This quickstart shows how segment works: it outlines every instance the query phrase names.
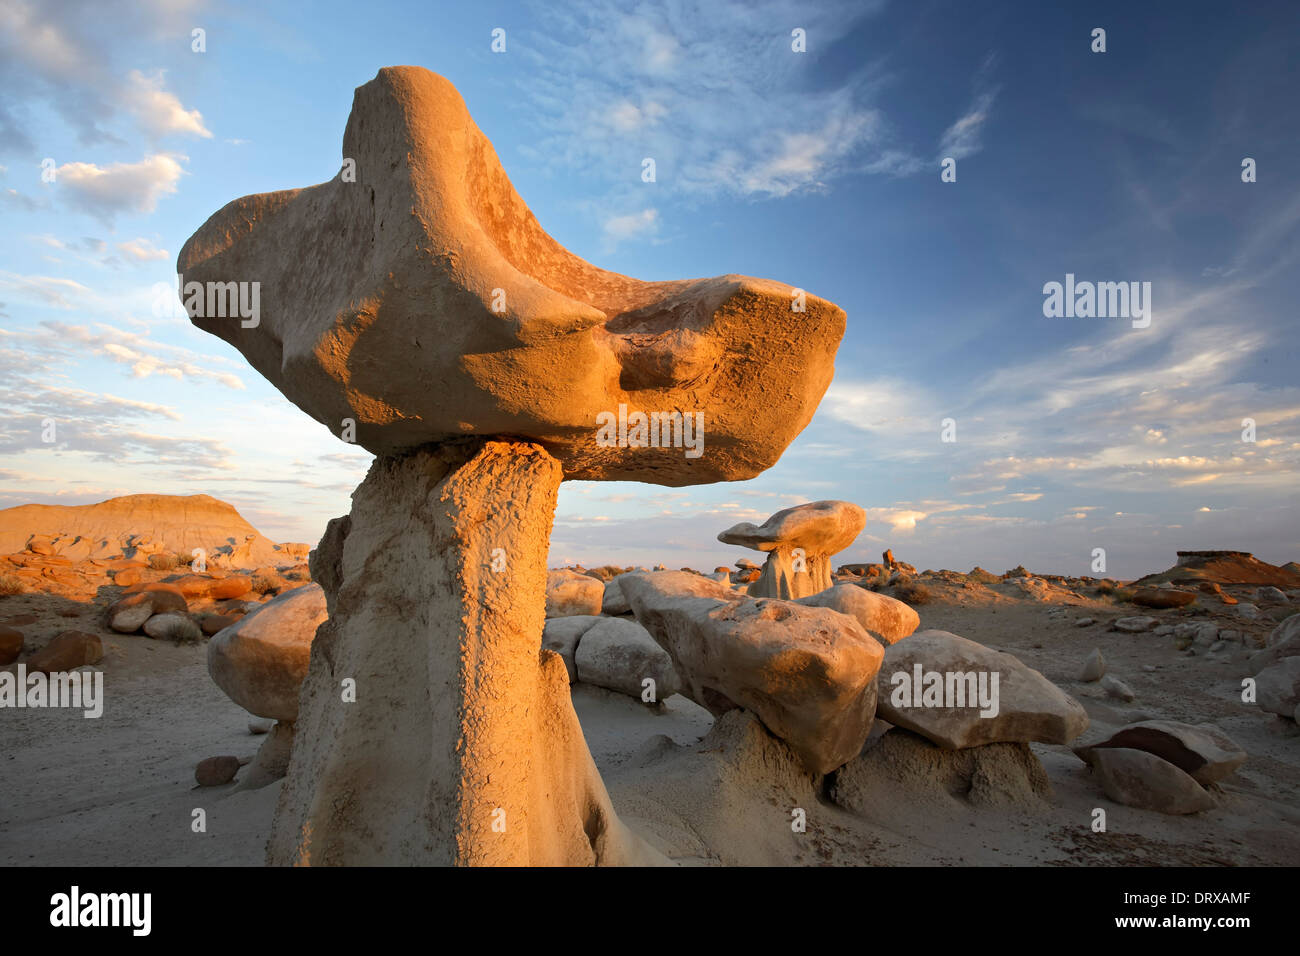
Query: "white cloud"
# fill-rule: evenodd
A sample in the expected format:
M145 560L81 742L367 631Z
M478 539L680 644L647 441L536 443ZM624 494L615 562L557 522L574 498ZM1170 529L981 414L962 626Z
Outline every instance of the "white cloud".
M608 241L613 242L637 238L654 234L658 228L658 211L652 208L636 213L608 218L603 224L603 233Z
M142 237L117 244L117 249L128 258L138 262L145 262L169 259L170 253L166 250L155 247L150 240Z
M137 163L115 163L104 168L92 163L74 162L58 167L56 181L61 189L68 191L72 205L110 224L116 214L125 212L150 213L155 209L159 199L176 192L183 169L180 163L185 157L166 152L146 157Z
M122 93L122 102L147 132L156 137L179 133L209 138L213 135L205 126L201 114L197 109L185 110L177 97L164 89L164 78L161 69L147 76L139 70L131 70Z

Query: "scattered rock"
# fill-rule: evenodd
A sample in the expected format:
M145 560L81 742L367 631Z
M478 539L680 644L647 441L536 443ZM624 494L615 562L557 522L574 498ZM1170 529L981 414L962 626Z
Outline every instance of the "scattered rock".
M1255 676L1258 706L1263 710L1290 718L1300 704L1300 657L1292 656L1265 668Z
M1215 783L1230 775L1247 760L1247 754L1228 736L1212 724L1193 725L1170 720L1145 720L1127 726L1098 743L1075 749L1075 753L1088 762L1087 752L1099 748L1122 748L1144 751L1171 763L1202 785Z
M548 572L546 588L546 618L581 615L600 615L607 585L597 578L563 569Z
M120 633L136 633L152 616L172 611L187 612L188 606L187 601L179 589L160 584L145 584L134 586L108 609L107 618L109 628Z
M1136 694L1129 685L1114 676L1106 675L1100 681L1102 687L1106 692L1108 696L1127 702L1131 702L1136 698Z
M1272 603L1279 603L1283 604L1290 603L1287 594L1278 588L1274 587L1259 587L1256 592L1256 599L1259 604Z
M255 735L262 735L268 733L277 722L269 718L251 717L248 722L248 729L250 734Z
M1116 802L1124 805L1176 815L1195 813L1212 808L1216 804L1206 790L1189 775L1172 763L1146 751L1126 748L1091 748L1079 754L1097 775L1107 796Z
M643 680L648 678L654 681L654 701L660 701L681 691L681 685L669 655L640 623L620 618L603 618L580 636L574 658L578 680L641 699L644 691Z
M15 628L0 626L0 666L7 665L17 660L24 647L24 634Z
M946 749L959 749L995 742L1019 742L1068 743L1087 729L1089 719L1083 707L1040 674L1012 656L947 632L927 629L886 649L879 676L879 717L920 734ZM981 704L964 695L979 684L980 675L985 675L985 687L992 692L994 674L997 678L997 715L981 716ZM939 696L932 696L935 684L931 674L938 674ZM944 700L948 684L952 686L954 697ZM915 687L918 669L922 676L922 687ZM955 697L960 689L965 700Z
M605 583L600 613L614 616L630 613L631 608L622 590L621 580L625 575L617 575ZM631 574L639 573L634 571L626 573Z
M98 663L103 657L102 643L99 636L85 632L72 630L61 633L30 657L26 665L29 673L47 673L66 672L82 666Z
M1090 626L1094 624L1095 620L1090 617L1079 618L1075 623L1075 626L1081 628Z
M238 757L226 755L206 758L198 763L195 770L195 779L200 787L207 787L220 786L231 782L238 772L241 765Z
M1256 620L1259 616L1259 610L1256 605L1248 603L1241 603L1236 606L1236 611L1237 615L1248 620Z
M558 653L563 661L571 683L578 681L575 659L575 654L580 638L595 625L606 618L594 615L574 615L563 617L548 619L544 627L542 643L543 648Z
M815 594L798 599L797 603L812 607L826 607L854 618L873 637L886 647L912 634L920 624L919 614L907 604L894 598L865 589L855 584L840 584Z
M1134 616L1117 619L1113 624L1113 629L1126 633L1140 633L1148 631L1157 624L1157 618L1146 616Z
M236 703L255 715L288 721L296 720L298 710L299 689L307 671L311 646L319 626L327 618L324 593L319 585L311 584L279 596L213 637L208 646L207 660L209 673L220 688Z
M1085 661L1079 679L1084 682L1099 682L1105 673L1106 665L1099 648L1095 648Z
M1196 593L1169 588L1136 588L1130 601L1140 606L1162 609L1183 607L1192 603L1196 600Z
M200 629L205 636L212 636L227 627L234 625L243 615L236 616L227 614L205 614L200 621Z

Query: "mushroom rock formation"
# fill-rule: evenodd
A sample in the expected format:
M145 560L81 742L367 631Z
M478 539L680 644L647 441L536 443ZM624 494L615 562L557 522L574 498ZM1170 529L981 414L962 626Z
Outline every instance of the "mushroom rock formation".
M562 248L543 229L514 190L490 144L449 81L419 67L390 67L357 90L343 141L344 170L327 184L236 199L212 216L186 243L178 257L183 302L191 282L202 283L206 308L208 283L259 282L257 316L190 314L195 325L228 341L293 402L338 435L352 419L357 443L382 456L466 436L516 436L539 444L562 464L565 478L644 481L675 486L751 478L771 466L810 420L833 375L833 356L845 327L845 313L833 304L779 282L736 276L646 283L597 268Z
M865 511L857 505L844 501L827 500L800 505L775 513L759 527L745 521L717 535L719 541L769 553L758 579L749 585L750 596L792 600L816 594L832 586L830 557L852 544L865 525Z
M559 482L565 478L644 481L673 486L750 478L771 466L808 422L829 383L846 316L832 303L776 282L739 276L650 283L603 271L564 250L539 227L450 82L424 69L394 66L357 90L344 137L344 169L325 185L240 198L210 217L180 252L181 296L194 324L232 344L290 400L344 439L354 439L377 455L347 517L332 521L310 562L330 610L311 647L291 756L268 846L271 863L352 864L612 864L666 861L618 820L581 733L561 655L543 648L548 543Z

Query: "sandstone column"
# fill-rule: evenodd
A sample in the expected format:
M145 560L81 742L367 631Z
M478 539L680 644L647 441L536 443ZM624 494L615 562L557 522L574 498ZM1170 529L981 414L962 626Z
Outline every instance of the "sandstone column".
M354 494L351 516L331 522L312 567L328 596L330 617L316 638L301 699L297 738L267 853L273 864L390 864L567 865L657 862L657 855L617 821L570 702L567 674L559 655L541 650L547 549L562 466L535 444L474 440L378 459ZM345 680L355 680L355 702L345 702Z

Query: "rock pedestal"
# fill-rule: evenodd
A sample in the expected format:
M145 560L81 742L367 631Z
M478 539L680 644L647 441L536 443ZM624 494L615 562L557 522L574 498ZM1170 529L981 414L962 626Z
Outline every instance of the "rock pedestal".
M770 517L760 527L744 521L718 534L719 541L767 552L768 557L757 580L748 585L749 596L795 600L817 594L832 587L831 556L849 546L865 526L865 513L862 508L849 502L829 500L809 503L780 511Z
M351 520L331 523L312 566L322 565L330 616L317 635L301 700L295 745L268 848L272 864L551 865L650 863L663 859L619 823L588 750L570 700L568 676L559 654L542 650L547 548L562 467L537 444L474 440L377 459L353 497Z

